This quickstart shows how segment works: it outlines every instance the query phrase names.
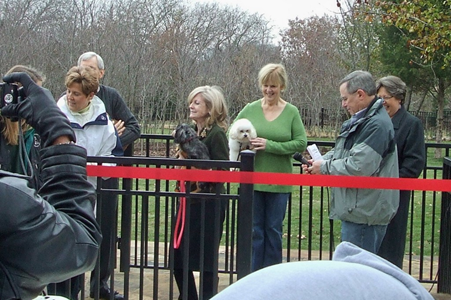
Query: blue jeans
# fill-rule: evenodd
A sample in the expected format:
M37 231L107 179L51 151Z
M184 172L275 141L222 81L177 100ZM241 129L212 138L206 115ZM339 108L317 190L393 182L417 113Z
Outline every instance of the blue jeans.
M359 247L375 254L377 253L384 237L388 225L371 225L354 223L352 222L342 221L341 226L341 240L344 241L350 242Z
M253 219L252 264L252 272L268 266L277 264L282 262L282 227L289 197L289 193L277 193L254 191Z

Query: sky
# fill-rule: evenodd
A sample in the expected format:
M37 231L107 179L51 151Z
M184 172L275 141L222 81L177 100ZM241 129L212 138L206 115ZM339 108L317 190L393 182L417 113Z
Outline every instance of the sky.
M288 20L297 18L304 19L315 15L322 16L326 14L332 15L337 12L336 0L191 0L188 2L216 2L222 4L229 5L233 7L239 6L238 7L250 13L259 13L264 15L271 23L275 28L274 32L276 35L279 31L288 27Z

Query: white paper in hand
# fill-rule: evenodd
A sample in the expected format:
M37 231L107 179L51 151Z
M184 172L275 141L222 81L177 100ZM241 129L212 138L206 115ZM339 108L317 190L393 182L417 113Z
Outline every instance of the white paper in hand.
M313 144L309 146L307 146L307 151L308 151L310 155L313 160L314 161L318 160L322 160L322 156L319 150L316 145L317 144Z

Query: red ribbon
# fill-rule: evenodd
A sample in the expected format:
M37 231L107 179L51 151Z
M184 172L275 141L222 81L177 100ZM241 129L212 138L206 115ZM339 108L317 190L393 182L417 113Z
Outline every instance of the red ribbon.
M225 171L190 169L170 169L138 167L87 165L88 176L107 177L148 179L213 182L229 182L234 183L257 184L291 185L298 186L315 186L378 189L413 190L451 192L451 179L424 179L400 178L349 176L319 175L258 172Z

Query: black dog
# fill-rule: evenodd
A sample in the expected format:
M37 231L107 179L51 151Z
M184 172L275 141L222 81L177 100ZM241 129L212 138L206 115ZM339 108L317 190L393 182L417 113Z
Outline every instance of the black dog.
M179 144L180 150L180 156L186 159L201 159L206 160L210 159L209 151L207 147L204 143L200 141L198 136L193 128L186 124L182 123L182 124L178 125L175 131L174 137L174 141Z
M183 159L201 159L206 160L210 159L209 151L207 147L204 143L200 141L198 136L193 128L186 124L182 123L183 124L178 125L175 131L174 138L175 143L179 143L179 147L177 157ZM197 182L191 184L191 192L195 193L202 191L207 191L211 190L210 184L205 182Z

